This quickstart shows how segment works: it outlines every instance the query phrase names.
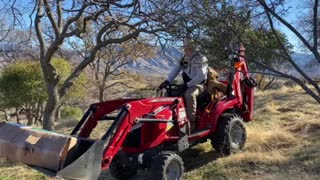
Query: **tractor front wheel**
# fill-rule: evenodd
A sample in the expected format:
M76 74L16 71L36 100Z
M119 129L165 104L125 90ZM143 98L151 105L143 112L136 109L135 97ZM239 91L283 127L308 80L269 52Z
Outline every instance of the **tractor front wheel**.
M219 119L217 128L216 132L212 135L211 139L211 143L214 149L221 153L225 155L229 155L236 152L241 150L244 146L246 141L246 132L245 125L242 118L240 116L234 115L222 115Z
M125 180L130 179L136 175L137 173L137 169L138 169L137 165L134 164L136 163L129 162L129 159L127 155L128 154L122 153L121 152L117 154L112 161L109 168L110 170L110 174L115 178L119 180Z
M180 156L173 152L169 152L165 151L167 152L162 152L155 156L152 161L151 168L151 175L153 180L178 180L182 179L183 173L184 171L183 162Z

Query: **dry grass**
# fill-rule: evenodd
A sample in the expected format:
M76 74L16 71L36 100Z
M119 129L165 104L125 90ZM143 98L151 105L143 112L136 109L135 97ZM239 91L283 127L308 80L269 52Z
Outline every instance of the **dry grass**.
M186 179L212 179L212 177L217 177L217 179L309 179L320 179L320 116L319 105L310 97L303 92L300 87L292 86L290 87L283 87L276 90L269 90L264 92L258 91L256 94L255 118L253 122L248 123L247 130L247 142L244 151L227 157L222 157L218 158L214 161L208 161L207 165L203 165L197 169L190 171L186 174Z
M271 127L265 127L254 124L247 126L247 139L246 150L253 151L251 152L260 151L264 152L266 151L270 151L275 149L286 148L293 146L299 143L300 139L284 128L277 124L275 124Z
M309 118L302 121L299 121L293 124L289 127L291 131L299 133L306 135L315 134L313 135L320 134L320 119L309 119Z
M217 164L222 167L225 166L239 166L241 163L242 165L249 164L256 164L275 165L280 165L285 163L288 162L289 158L283 155L283 153L278 150L274 149L272 151L268 150L267 152L259 151L254 152L250 151L247 151L229 156L222 159L217 160Z
M262 112L267 113L278 113L278 109L279 107L276 103L272 98L270 98L265 105L265 106L262 110Z
M215 152L211 146L210 142L203 143L184 152L181 155L184 161L186 172L184 178L189 180L208 179L273 179L295 180L298 179L320 179L320 116L319 105L310 97L303 92L300 87L290 86L268 91L256 93L255 110L255 114L254 121L247 124L247 141L245 149L239 153L224 157ZM0 179L10 180L13 179L51 179L19 164L5 163L0 161ZM100 124L97 129L97 137L104 133L109 124ZM99 179L111 178L108 172L104 172ZM64 134L71 130L70 128L63 128L58 131ZM146 179L144 175L140 174L134 179Z
M0 159L0 179L3 180L14 180L18 179L23 180L30 180L28 179L37 180L42 180L49 179L48 177L32 169L25 165L7 162L6 163L4 159Z

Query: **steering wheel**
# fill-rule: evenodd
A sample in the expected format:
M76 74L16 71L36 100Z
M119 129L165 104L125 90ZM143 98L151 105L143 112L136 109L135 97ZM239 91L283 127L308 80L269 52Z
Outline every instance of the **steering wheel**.
M160 96L165 96L165 95L169 97L178 97L183 96L185 91L183 84L179 85L175 84L170 84L166 86L162 89L157 89L157 96L160 91Z

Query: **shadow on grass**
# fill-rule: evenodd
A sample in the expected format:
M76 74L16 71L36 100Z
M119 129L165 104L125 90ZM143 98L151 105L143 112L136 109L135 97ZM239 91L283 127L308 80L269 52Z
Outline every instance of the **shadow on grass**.
M220 154L211 149L212 150L207 150L208 147L196 146L196 147L188 149L179 154L183 160L185 169L185 173L195 170L210 163L215 161L216 160L221 157ZM139 170L137 175L131 179L136 180L143 180L150 179L151 177L150 172L147 170ZM219 177L223 177L220 171L218 170L214 170L213 168L213 170L209 172L205 172L201 175L203 180L204 179L208 179L210 176L211 178L213 173L215 176L219 175ZM101 176L100 175L99 180L105 179L109 179L113 180L115 179L111 176L109 171L102 171ZM194 179L194 177L188 177L188 176L183 179ZM224 178L217 178L220 179L226 179ZM204 146L209 145L208 143Z
M221 157L220 153L217 153L217 152L213 150L206 152L205 152L201 149L195 148L191 148L181 153L180 155L182 158L184 162L185 170L187 171L191 171L199 168L207 164L216 160Z
M210 144L206 143L204 148L202 143L200 147L192 148L185 151L180 154L183 159L184 163L185 171L184 179L198 179L209 180L213 179L220 180L224 180L228 179L228 178L225 171L216 165L214 162L218 159L222 157L221 154L215 151L210 147L210 148L206 147Z

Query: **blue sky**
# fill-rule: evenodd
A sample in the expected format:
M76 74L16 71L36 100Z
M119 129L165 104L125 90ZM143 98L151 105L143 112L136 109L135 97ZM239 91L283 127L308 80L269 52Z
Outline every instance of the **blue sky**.
M307 11L306 7L307 5L306 0L286 0L286 7L290 7L288 13L284 18L289 22L296 27L297 27L297 22L299 19L300 14L308 12ZM301 45L301 43L291 31L282 25L278 24L277 26L280 30L286 34L290 42L294 45L294 51L298 52L302 52ZM21 8L25 10L24 13L24 18L27 23L30 22L29 15L30 12L25 12L32 9L31 6L30 0L24 1L26 0L18 0L19 5ZM0 1L0 6L2 6L4 2Z
M298 26L297 24L301 17L303 13L307 13L309 9L306 8L307 6L306 0L287 0L287 8L289 8L288 14L282 18L285 18L293 27L298 28ZM302 48L301 47L301 43L299 39L287 28L282 25L279 25L278 23L278 28L284 33L287 35L289 42L293 44L294 46L294 51L297 52L303 52Z

